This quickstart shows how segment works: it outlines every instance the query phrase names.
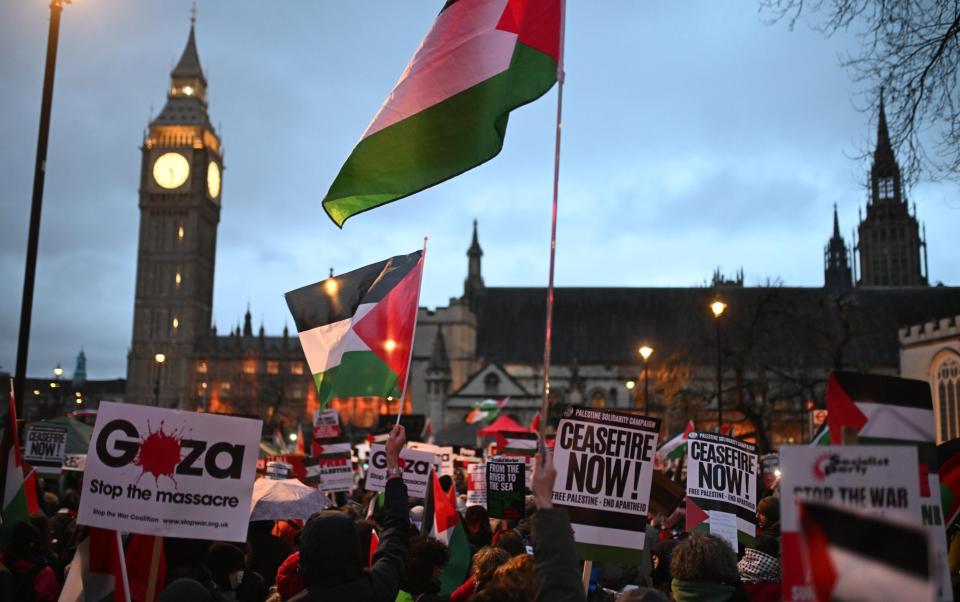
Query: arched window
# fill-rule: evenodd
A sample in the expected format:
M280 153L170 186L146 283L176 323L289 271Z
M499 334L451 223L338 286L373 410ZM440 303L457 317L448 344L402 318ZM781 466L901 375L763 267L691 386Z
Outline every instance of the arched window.
M941 361L935 372L934 393L939 416L940 441L944 441L960 437L960 395L960 358L950 355Z
M493 396L499 394L501 379L496 373L490 372L484 378L484 384L485 394Z

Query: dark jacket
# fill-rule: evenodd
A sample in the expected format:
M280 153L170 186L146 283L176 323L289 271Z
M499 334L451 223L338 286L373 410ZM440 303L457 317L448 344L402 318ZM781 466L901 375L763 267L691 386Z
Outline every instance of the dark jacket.
M537 511L531 518L537 602L584 602L586 598L581 579L579 560L573 537L573 533L566 510L561 508L549 508Z
M360 568L359 545L353 521L349 521L349 530L343 520L350 519L325 512L318 518L313 519L305 526L301 539L301 570L308 585L304 591L292 598L290 602L325 602L334 601L363 602L394 602L399 590L399 582L408 550L407 487L399 477L387 480L380 543L374 555L373 566L369 569ZM309 573L313 569L322 573Z

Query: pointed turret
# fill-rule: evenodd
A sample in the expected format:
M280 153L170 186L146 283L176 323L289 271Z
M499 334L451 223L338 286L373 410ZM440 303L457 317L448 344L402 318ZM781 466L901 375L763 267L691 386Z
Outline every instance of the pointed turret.
M82 347L76 359L76 364L72 379L73 388L78 389L84 386L87 380L86 367L86 356Z
M450 367L449 359L445 344L445 339L442 332L442 326L438 326L436 335L434 340L428 367L428 371L437 372L450 372Z
M825 249L824 262L824 287L831 290L840 291L852 288L853 281L847 246L840 232L837 205L834 203L833 214L833 234Z
M207 82L203 73L197 49L194 22L192 17L187 43L179 60L170 75L171 81L166 104L158 116L152 121L150 125L191 125L202 126L213 132L214 128L210 122L207 112L206 93Z
M252 323L252 318L250 310L249 303L246 312L244 316L243 335L245 337L249 337L253 336Z
M464 284L464 298L472 309L475 309L478 296L483 291L485 287L481 272L481 260L483 253L478 240L478 231L477 220L474 218L472 241L467 253L468 261L468 274Z
M883 91L881 89L878 122L877 141L874 153L874 165L879 175L893 175L893 171L899 171L895 156L891 144L885 110Z

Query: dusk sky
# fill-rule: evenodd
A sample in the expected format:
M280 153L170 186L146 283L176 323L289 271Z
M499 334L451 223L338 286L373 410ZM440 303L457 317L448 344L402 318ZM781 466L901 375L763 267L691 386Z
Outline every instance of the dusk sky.
M852 35L827 39L801 22L794 31L758 11L758 2L570 0L568 6L557 281L558 286L696 286L707 282L716 266L729 275L742 266L748 285L779 277L789 286L822 286L824 245L831 233L834 202L847 243L865 201L868 163L854 158L874 142L873 100L839 63L843 53L856 48ZM472 219L478 219L487 286L545 286L547 274L556 90L512 114L503 152L489 163L425 192L353 218L339 231L322 211L320 201L349 152L392 87L443 3L439 0L200 0L196 25L197 45L209 88L209 113L224 142L225 162L214 297L214 319L222 334L234 327L250 303L256 329L262 319L269 335L293 326L281 294L327 276L421 247L424 234L430 237L420 305L435 307L462 293ZM46 377L59 361L70 376L76 353L85 348L90 378L124 377L131 335L138 226L139 144L149 118L163 107L171 68L183 50L189 28L190 0L76 0L63 11L40 242L29 375ZM48 0L12 0L0 4L0 180L0 276L0 371L14 368L48 18ZM960 284L957 237L960 197L955 183L920 183L907 192L926 225L931 282Z

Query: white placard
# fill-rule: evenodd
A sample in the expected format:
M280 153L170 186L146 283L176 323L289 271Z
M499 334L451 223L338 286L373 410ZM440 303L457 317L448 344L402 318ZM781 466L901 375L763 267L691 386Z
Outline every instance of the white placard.
M439 460L436 454L428 452L406 448L399 453L404 469L403 481L407 484L408 497L421 498L425 497L427 487L431 482L431 471L439 470ZM372 444L370 448L370 459L365 484L365 490L378 492L385 490L386 478L386 453L384 444Z
M734 513L712 510L708 512L709 518L709 530L711 534L718 536L728 542L735 553L738 548L738 530L737 517Z
M35 467L38 473L58 474L64 459L67 436L67 427L37 423L28 425L25 427L23 459Z
M477 505L486 507L486 464L480 463L472 463L466 467L467 473L466 479L467 485L467 490L466 507Z
M80 524L128 532L175 537L245 542L262 425L260 420L101 401L86 460L83 491L78 516Z

